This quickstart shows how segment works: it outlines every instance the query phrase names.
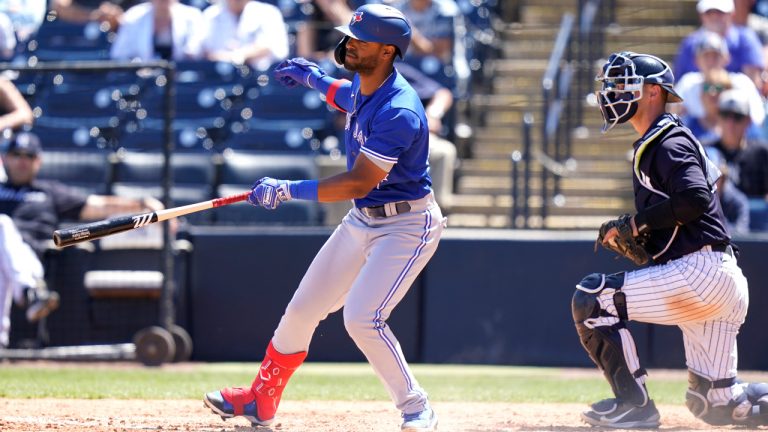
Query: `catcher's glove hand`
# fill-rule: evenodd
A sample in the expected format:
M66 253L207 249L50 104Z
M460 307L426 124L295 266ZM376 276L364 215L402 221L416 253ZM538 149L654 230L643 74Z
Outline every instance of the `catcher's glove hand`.
M595 245L596 252L598 243L605 248L631 260L637 265L645 265L649 260L649 256L643 245L645 241L646 237L634 237L631 222L631 215L625 214L616 219L607 221L601 225ZM608 233L615 228L617 234L609 236Z

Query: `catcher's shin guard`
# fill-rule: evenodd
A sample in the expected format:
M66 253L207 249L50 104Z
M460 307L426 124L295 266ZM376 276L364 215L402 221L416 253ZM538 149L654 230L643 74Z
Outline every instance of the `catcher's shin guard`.
M621 400L639 406L644 406L650 401L644 384L646 372L640 365L633 338L625 326L627 315L625 296L620 290L624 282L624 272L609 275L593 274L586 277L578 284L572 300L572 311L576 329L582 344L595 364L602 370L616 397ZM598 298L603 289L615 289L613 301L618 317L601 308Z
M768 384L761 383L738 384L743 386L743 393L724 405L712 406L708 399L709 390L714 389L731 387L737 382L736 378L729 378L711 381L689 370L689 388L686 393L686 406L696 417L711 425L739 425L753 427L764 425L768 425Z

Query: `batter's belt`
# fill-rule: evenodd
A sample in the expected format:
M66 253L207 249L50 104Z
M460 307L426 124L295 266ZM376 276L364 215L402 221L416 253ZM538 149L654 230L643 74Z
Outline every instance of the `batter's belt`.
M426 196L418 200L408 201L393 202L378 206L363 207L358 209L365 215L372 218L385 218L413 211L421 211L429 207L430 204L434 203L434 198L432 192Z

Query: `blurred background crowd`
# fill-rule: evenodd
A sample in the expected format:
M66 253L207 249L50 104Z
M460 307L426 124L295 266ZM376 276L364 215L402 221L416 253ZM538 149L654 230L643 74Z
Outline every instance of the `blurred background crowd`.
M201 150L227 157L227 151L304 154L321 155L332 161L341 161L343 117L326 107L320 96L310 91L286 91L273 83L268 70L279 60L299 55L317 62L331 75L347 73L332 61L332 51L340 39L334 27L345 23L363 0L150 0L146 1L54 0L13 0L0 2L0 53L8 63L25 69L4 73L30 107L28 111L15 96L2 97L3 108L10 116L0 117L0 130L30 130L40 137L45 149L66 152L100 149L115 152L110 161L129 164L130 152L144 153L162 150L164 142L164 82L156 72L33 69L37 65L56 62L173 60L177 66L175 105L171 127L176 151ZM411 20L415 33L407 55L397 68L412 82L425 104L430 121L432 174L439 200L458 226L498 227L515 225L508 218L510 180L480 178L498 167L478 160L493 145L484 143L488 121L506 109L500 73L506 68L524 70L529 59L515 59L508 46L525 30L525 15L538 8L563 9L546 1L448 0L391 0ZM768 93L768 0L699 0L680 3L687 15L678 28L692 30L679 38L674 59L669 56L684 103L669 108L680 115L725 172L727 208L736 233L768 229L768 167L766 105ZM113 168L101 186L45 163L41 175L58 177L89 192L111 193L122 190ZM240 184L244 179L223 179L217 167L204 194L176 195L179 203L223 193L219 184ZM334 224L327 208L301 213L295 223ZM539 223L544 227L580 228L593 223L570 218L570 223ZM621 26L621 6L605 1L591 3L616 10L613 25ZM517 119L506 135L493 138L518 141ZM322 176L334 163L314 162ZM570 199L566 193L556 196L555 207ZM137 196L147 192L147 188L121 191ZM508 105L531 104L514 99ZM485 103L497 97L502 103Z

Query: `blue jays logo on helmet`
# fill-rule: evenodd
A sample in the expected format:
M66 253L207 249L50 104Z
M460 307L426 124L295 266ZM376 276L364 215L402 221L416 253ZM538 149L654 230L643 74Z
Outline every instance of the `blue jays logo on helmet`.
M668 93L667 102L671 103L682 102L682 98L674 90L674 76L669 66L660 58L650 55L625 51L612 54L604 65L596 80L602 83L601 90L595 91L604 120L603 132L607 132L616 125L628 121L637 112L637 103L643 96L643 84L655 84L660 86Z
M375 42L395 46L398 50L398 54L401 58L405 55L411 39L411 28L410 24L402 12L392 6L381 4L367 4L358 8L352 15L349 25L336 27L337 30L343 33L348 37L367 42Z

